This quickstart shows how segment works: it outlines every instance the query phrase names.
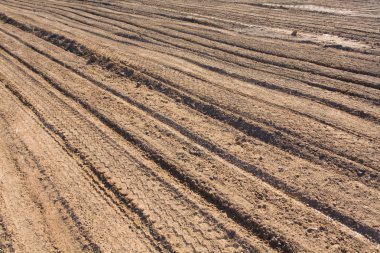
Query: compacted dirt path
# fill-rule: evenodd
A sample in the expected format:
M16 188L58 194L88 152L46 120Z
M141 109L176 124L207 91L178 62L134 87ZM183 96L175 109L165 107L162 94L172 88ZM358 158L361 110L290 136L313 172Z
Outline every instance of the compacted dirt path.
M372 1L299 1L208 1L146 1L2 0L0 7L0 252L380 252L380 4Z

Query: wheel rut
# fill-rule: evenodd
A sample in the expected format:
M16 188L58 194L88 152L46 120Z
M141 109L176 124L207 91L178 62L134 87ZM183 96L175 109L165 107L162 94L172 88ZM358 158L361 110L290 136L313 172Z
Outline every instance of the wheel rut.
M311 7L295 5L282 9L219 0L187 3L180 1L136 1L91 2L56 0L39 0L35 2L7 0L0 4L0 137L1 193L0 204L0 251L5 252L351 252L380 252L379 205L380 120L378 82L379 53L375 21L375 4L346 1L344 7L356 14L351 19L317 9L334 10L337 4L328 2ZM330 23L336 23L334 32Z

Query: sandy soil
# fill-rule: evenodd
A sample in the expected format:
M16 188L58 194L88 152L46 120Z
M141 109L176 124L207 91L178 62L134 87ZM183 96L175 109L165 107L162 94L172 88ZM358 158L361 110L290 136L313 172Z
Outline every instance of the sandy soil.
M77 1L73 0L2 0L0 4L0 252L380 252L380 4L375 1L351 1L311 0L305 1L207 0L200 1L116 0Z

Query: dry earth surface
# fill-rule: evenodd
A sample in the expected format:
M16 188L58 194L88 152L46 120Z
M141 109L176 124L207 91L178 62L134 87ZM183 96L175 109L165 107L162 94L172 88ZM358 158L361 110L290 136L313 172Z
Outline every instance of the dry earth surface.
M0 0L0 252L380 252L380 2L371 0L296 0L135 0Z

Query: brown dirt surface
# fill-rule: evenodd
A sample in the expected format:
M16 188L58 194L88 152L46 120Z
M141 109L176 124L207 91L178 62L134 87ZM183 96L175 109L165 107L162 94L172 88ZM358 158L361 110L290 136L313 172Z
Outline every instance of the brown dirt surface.
M0 252L380 252L380 3L376 1L288 0L196 0L192 1L178 0L1 0L0 5Z

